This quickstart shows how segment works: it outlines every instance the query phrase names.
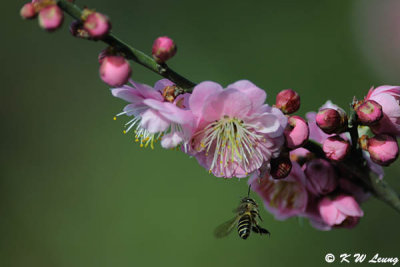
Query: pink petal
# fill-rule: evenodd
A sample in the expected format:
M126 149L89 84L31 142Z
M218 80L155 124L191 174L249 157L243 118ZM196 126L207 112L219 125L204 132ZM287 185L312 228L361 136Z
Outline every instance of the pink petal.
M257 109L258 107L263 105L266 99L267 95L265 91L259 88L251 82L247 80L241 80L229 85L228 84L228 88L233 88L245 93L252 103L254 109Z
M164 131L169 127L170 123L157 112L157 111L150 109L148 110L142 114L141 126L146 129L151 133L163 132Z
M347 196L341 195L343 196L339 196L334 200L334 204L338 210L342 213L348 216L362 217L363 216L363 212L358 204L353 197L349 196Z
M173 148L179 145L183 140L183 138L182 133L178 132L173 132L163 136L161 142L161 146L164 148L168 149Z
M163 98L163 97L160 92L149 86L148 85L139 83L132 80L131 79L132 86L133 84L135 88L141 96L145 99L153 99L161 101L165 100Z
M157 92L158 91L162 92L165 87L174 85L174 83L167 79L162 79L158 81L157 81L154 86L154 88Z
M206 98L215 93L220 92L224 89L217 83L209 81L206 81L199 84L194 88L189 100L189 105L194 115L199 116L201 115L204 103L205 103Z
M158 111L164 118L176 123L181 124L186 124L191 123L194 119L193 115L192 114L189 110L184 110L179 108L173 104L168 102L161 102L151 99L147 99L142 102L151 108Z
M282 135L283 129L281 126L279 119L273 114L272 114L265 113L258 116L254 117L249 121L246 121L246 123L251 124L257 131L258 132L262 133L267 134L271 137L276 137Z
M252 105L250 101L246 96L246 95L235 89L227 89L215 94L208 97L207 101L203 107L202 114L202 118L208 121L218 120L224 116L242 118L246 116L251 109Z
M124 100L128 102L132 102L137 101L142 99L136 91L132 88L113 88L115 89L111 89L111 92L114 97L117 97Z
M329 198L326 197L322 199L319 204L319 211L321 216L325 223L326 223L331 226L336 224L338 215L338 210Z

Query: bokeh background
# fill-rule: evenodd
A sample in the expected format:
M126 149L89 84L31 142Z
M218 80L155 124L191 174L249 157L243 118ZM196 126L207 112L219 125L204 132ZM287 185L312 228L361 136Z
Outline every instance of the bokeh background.
M212 233L215 226L231 217L231 211L246 192L246 181L224 181L211 176L192 159L176 151L140 149L131 136L122 135L123 118L113 122L113 116L123 108L124 102L111 96L109 89L98 77L97 53L105 46L100 42L91 42L71 38L67 26L71 20L67 17L63 29L49 35L39 28L36 21L24 21L19 18L19 10L25 1L2 1L0 57L1 104L0 232L0 266L66 266L325 266L325 253L366 253L370 258L376 253L388 257L400 257L399 240L399 214L380 201L372 199L363 205L365 216L356 229L321 232L310 227L307 221L291 219L280 223L263 209L264 226L272 232L271 238L252 237L242 242L235 233L223 240L215 240ZM77 4L96 8L110 16L116 34L137 48L150 53L153 40L162 34L174 38L179 47L178 54L170 63L173 68L194 81L213 80L225 85L243 78L249 79L267 91L270 104L281 89L292 88L300 92L303 102L299 114L318 109L328 98L346 109L354 94L361 98L372 85L400 84L400 6L397 1L378 0L238 1L220 0L186 1L76 0ZM152 84L160 77L133 63L133 79ZM400 191L399 162L387 169L386 180Z

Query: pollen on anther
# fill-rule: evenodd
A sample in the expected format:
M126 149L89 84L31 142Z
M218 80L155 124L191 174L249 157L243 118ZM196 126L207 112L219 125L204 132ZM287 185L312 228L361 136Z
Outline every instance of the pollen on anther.
M117 117L115 116L114 115L113 120L117 120Z
M126 130L123 130L123 134L126 134L127 133Z

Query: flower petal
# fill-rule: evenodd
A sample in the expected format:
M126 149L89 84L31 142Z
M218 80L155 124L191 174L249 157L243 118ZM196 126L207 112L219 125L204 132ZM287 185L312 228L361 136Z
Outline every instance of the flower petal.
M224 89L217 83L209 81L206 81L201 83L194 87L192 94L190 97L189 102L190 109L191 109L194 115L199 116L201 115L202 109L206 99L207 98L211 95L218 92L220 92Z
M257 109L259 107L263 105L267 97L267 96L266 92L255 85L251 82L247 80L241 80L227 86L229 87L226 88L233 88L238 90L242 92L247 95L247 98L252 102L253 108L253 109Z
M146 129L151 133L162 132L166 130L170 124L166 119L161 116L159 112L158 112L154 110L150 109L148 110L142 114L141 126Z

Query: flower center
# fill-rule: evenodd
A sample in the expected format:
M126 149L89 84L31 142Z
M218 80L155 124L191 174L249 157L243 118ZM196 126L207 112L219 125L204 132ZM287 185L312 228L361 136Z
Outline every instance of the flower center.
M266 141L263 135L257 134L255 128L251 125L246 123L241 119L224 116L223 118L210 124L201 131L196 134L201 136L200 146L199 151L204 151L207 157L209 153L213 153L212 161L209 172L219 173L222 176L229 176L228 172L232 172L232 168L239 167L243 169L246 175L250 172L254 170L251 166L254 161L261 162L263 161L263 156L261 151L259 148L259 144Z

